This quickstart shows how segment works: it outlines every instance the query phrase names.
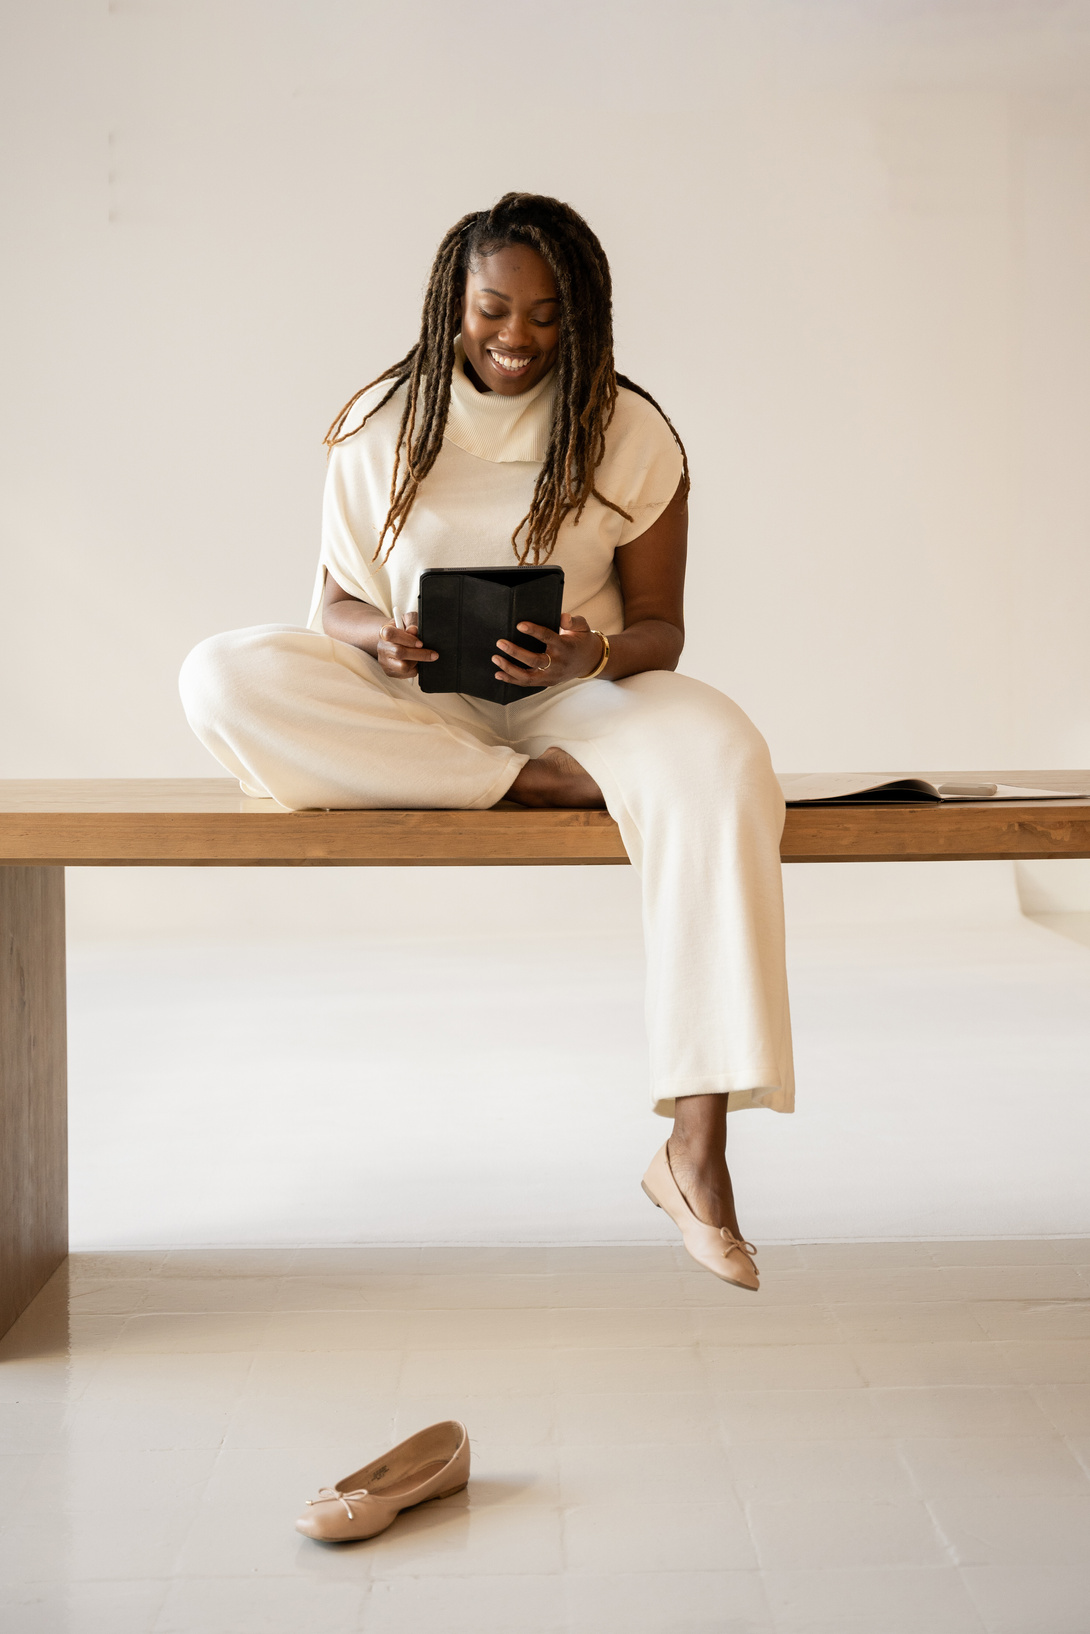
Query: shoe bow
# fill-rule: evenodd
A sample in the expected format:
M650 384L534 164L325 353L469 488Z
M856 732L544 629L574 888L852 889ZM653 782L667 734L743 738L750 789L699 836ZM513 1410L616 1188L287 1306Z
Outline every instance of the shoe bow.
M311 1506L324 1502L339 1502L343 1505L350 1520L356 1519L349 1500L357 1501L370 1495L367 1489L359 1489L344 1494L335 1488L321 1488L317 1498L306 1500L307 1505Z

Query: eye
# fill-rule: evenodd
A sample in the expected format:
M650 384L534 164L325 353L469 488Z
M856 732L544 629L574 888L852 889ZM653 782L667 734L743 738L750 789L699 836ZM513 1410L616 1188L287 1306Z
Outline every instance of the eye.
M483 307L478 307L479 315L489 319L497 319L502 318L505 314L501 311L491 311Z

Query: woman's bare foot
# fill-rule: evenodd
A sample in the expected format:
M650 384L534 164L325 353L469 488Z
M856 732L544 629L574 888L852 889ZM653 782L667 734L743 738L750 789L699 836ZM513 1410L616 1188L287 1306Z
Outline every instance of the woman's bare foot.
M727 1095L721 1094L678 1098L675 1104L675 1125L667 1146L670 1165L678 1186L695 1216L706 1224L728 1228L736 1237L741 1238L734 1200L732 1184L725 1153Z
M555 746L525 764L504 797L530 807L604 808L605 803L598 785L570 754Z

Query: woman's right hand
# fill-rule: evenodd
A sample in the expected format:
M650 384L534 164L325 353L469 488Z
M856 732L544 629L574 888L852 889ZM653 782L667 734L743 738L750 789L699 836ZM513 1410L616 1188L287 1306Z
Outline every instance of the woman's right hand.
M417 634L417 627L414 614L405 628L398 628L393 620L382 624L377 643L375 656L384 673L397 679L410 679L416 676L418 663L435 661L439 654L433 650L425 649Z

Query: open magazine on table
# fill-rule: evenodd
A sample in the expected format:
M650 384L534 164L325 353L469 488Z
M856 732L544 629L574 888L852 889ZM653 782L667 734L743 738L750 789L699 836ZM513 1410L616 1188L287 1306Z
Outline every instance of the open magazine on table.
M921 775L813 773L784 775L779 779L788 805L830 804L914 804L1088 798L1085 791L1035 788L984 781L977 775L948 776L940 783Z

